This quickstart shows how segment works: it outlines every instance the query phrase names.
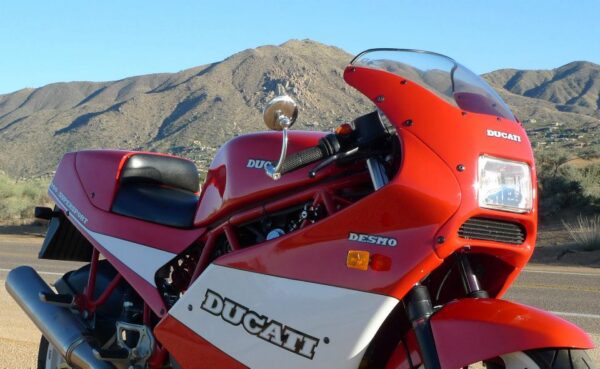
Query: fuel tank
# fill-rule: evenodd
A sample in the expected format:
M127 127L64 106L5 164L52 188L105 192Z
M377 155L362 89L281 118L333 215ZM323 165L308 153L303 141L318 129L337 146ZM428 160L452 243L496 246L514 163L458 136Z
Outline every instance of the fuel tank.
M217 153L211 165L201 192L200 204L196 213L194 223L198 227L208 225L222 218L227 214L246 205L264 200L285 192L299 188L317 180L307 177L312 165L306 167L287 174L277 181L272 180L265 173L264 166L267 161L275 162L278 160L282 144L282 132L258 132L237 137L224 144ZM290 131L288 145L288 155L315 145L326 133L320 132Z

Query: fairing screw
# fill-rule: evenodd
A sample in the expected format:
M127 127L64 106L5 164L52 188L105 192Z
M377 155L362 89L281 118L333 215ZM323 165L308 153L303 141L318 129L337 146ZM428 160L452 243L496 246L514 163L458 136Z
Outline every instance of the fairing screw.
M407 82L407 80L402 80L400 83L403 85L405 85Z
M436 241L437 241L438 244L441 244L445 242L445 238L443 236L439 236Z
M457 165L456 169L460 172L463 172L465 170L465 166L462 164L458 164L460 165Z
M192 311L193 309L193 307L190 303L187 308L188 308L188 311Z
M461 113L463 116L467 115L467 112L466 111L462 111Z
M384 101L385 99L386 98L382 95L376 97L376 102L380 103Z
M95 192L91 192L90 196L91 194L91 198L95 198Z
M413 125L413 121L409 119L407 120L403 123L405 127L406 126L409 127Z
M330 340L328 337L324 337L323 341L324 341L325 344L329 344Z

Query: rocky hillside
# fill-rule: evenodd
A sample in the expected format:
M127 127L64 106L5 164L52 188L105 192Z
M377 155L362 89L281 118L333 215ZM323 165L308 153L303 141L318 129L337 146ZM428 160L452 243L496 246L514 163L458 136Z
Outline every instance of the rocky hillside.
M174 73L133 77L114 82L98 83L83 82L59 83L0 96L0 168L13 176L43 175L52 171L64 152L86 148L123 148L167 151L191 157L202 167L206 167L215 150L226 140L241 133L263 129L261 110L266 102L277 94L288 93L299 103L301 112L298 128L319 129L364 112L369 102L344 83L341 72L351 56L340 49L309 41L290 41L280 46L266 46L240 52L220 62Z
M326 129L371 109L371 104L343 81L341 72L352 56L338 48L307 40L293 40L279 46L265 46L240 52L220 62L174 73L139 76L112 82L81 82L57 83L35 89L26 89L0 96L0 169L15 177L29 177L50 174L64 152L87 148L119 148L167 151L194 159L202 169L207 167L217 148L226 140L241 133L263 129L261 113L264 104L275 95L287 92L301 105L297 127L303 129ZM590 63L576 62L551 71L500 70L485 76L500 92L530 130L537 144L561 146L581 145L582 139L578 136L593 137L576 149L586 153L600 145L600 124L598 88L600 66Z
M526 70L504 69L485 74L484 78L496 89L522 120L534 145L538 150L547 149L564 149L583 157L600 157L600 65L588 62L578 61L550 70Z
M588 62L577 61L552 70L526 70L504 69L487 74L486 78L495 85L507 91L523 96L545 100L553 104L559 111L578 113L600 118L600 65Z

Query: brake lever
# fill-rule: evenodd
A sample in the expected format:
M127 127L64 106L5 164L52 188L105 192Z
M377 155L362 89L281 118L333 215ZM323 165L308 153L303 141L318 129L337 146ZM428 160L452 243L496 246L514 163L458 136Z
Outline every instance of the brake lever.
M336 154L322 161L309 172L309 176L310 178L314 178L318 172L328 166L334 162L339 159L345 158L358 152L359 149L360 148L356 147L348 151Z

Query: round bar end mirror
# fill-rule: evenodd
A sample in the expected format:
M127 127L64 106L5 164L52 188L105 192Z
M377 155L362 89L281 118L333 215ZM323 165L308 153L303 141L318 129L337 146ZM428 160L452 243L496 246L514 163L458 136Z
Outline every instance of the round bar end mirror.
M263 118L266 126L270 129L280 131L291 127L295 121L298 115L298 108L293 99L286 95L282 95L274 98L266 106L263 113Z

